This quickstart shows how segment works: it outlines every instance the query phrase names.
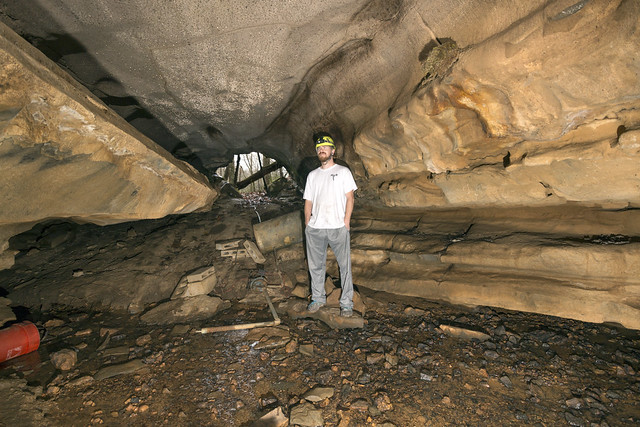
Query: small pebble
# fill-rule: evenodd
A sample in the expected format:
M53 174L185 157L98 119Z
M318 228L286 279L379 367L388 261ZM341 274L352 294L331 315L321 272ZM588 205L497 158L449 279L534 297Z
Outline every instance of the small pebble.
M500 377L499 381L506 387L508 388L512 388L513 385L509 377L505 375L505 376Z
M571 398L573 399L569 399L565 402L567 406L568 407L574 409L579 409L583 406L583 402L581 399L575 398Z

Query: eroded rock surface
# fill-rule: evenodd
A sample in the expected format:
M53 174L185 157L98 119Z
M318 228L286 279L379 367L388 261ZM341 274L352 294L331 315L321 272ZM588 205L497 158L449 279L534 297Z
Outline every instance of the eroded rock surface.
M212 170L229 162L233 153L255 149L278 157L295 171L303 159L314 154L306 142L317 126L329 126L349 144L355 132L377 115L387 110L400 98L410 95L423 76L423 63L436 38L455 40L463 48L493 36L549 2L544 0L512 2L501 7L488 7L484 1L413 0L301 1L294 4L268 0L238 0L232 5L218 2L205 5L183 0L161 7L146 0L138 0L116 5L108 0L98 0L90 4L63 1L55 3L24 4L0 0L0 19L55 60L135 127L174 154ZM342 152L356 159L349 145Z
M437 48L444 52L442 61L451 69L432 73L408 102L382 114L355 138L354 147L363 163L368 182L387 206L430 207L561 205L570 202L611 207L638 206L639 198L637 129L640 125L640 83L637 63L632 60L640 42L638 30L638 3L626 1L593 1L580 3L580 8L562 10L563 2L550 3L515 26L482 43L461 52L446 44Z

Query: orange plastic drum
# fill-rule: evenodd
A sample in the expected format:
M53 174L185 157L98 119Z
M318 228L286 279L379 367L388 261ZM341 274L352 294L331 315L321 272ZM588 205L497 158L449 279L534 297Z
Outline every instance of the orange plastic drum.
M40 342L40 335L36 325L27 321L25 321L0 330L0 363L18 356L29 353L38 349Z

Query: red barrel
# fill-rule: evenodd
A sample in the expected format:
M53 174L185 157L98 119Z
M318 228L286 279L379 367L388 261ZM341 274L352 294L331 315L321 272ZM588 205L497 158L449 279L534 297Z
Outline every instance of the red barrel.
M18 356L29 353L38 349L40 342L40 335L36 325L27 321L25 321L0 330L0 363Z

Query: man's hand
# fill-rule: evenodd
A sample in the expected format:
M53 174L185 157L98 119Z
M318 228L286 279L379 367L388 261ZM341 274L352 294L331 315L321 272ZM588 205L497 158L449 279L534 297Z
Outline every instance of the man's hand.
M354 204L354 193L355 192L351 191L347 193L346 194L346 206L344 222L345 226L348 231L350 231L350 221L353 210Z
M305 222L305 227L307 226L310 220L311 216L313 203L309 200L305 200L304 210Z

